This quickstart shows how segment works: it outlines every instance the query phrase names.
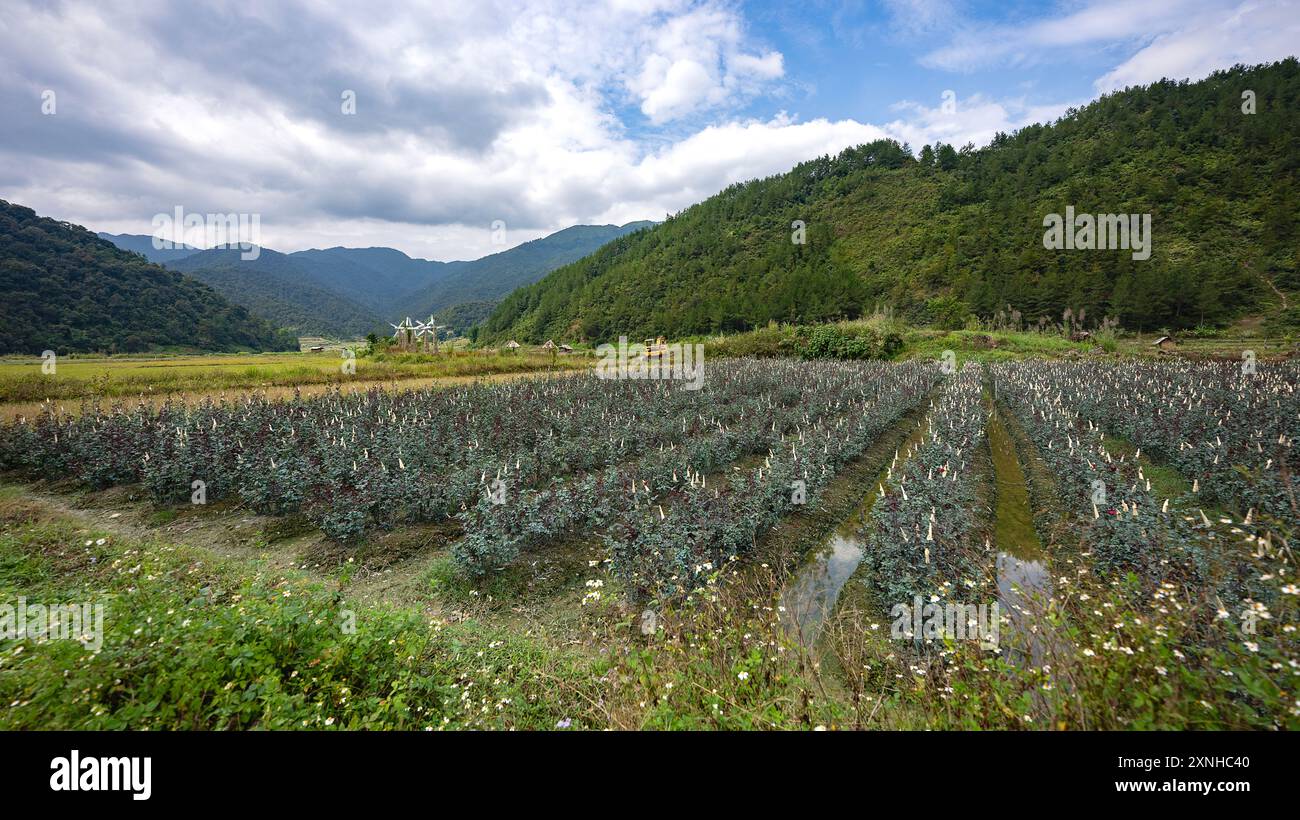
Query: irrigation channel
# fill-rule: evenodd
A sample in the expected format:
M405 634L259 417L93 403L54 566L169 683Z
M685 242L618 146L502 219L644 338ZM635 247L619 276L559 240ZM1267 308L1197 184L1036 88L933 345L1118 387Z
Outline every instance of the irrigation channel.
M857 506L823 542L810 552L806 563L798 570L782 595L787 630L809 645L815 642L822 625L834 611L843 588L861 564L866 546L865 534L869 529L872 509L892 468L906 462L924 439L928 425L928 418L921 418L898 449L891 465L877 475L868 493Z
M1015 445L995 405L985 431L994 469L995 491L995 515L994 542L998 551L996 562L999 609L1007 615L1018 652L1028 651L1031 666L1041 666L1046 650L1044 633L1038 627L1039 616L1045 609L1051 594L1051 580L1045 564L1045 556L1035 527L1024 473L1016 454Z
M994 474L995 490L994 533L999 609L1011 633L1014 660L1023 664L1026 652L1031 665L1040 666L1047 649L1044 631L1038 628L1038 619L1050 595L1051 580L1042 546L1035 528L1025 476L1012 439L995 405L991 404L986 433ZM821 544L810 552L805 564L797 571L781 597L787 631L809 646L814 645L826 620L835 612L840 595L863 561L872 510L890 469L883 470L861 502ZM924 438L928 420L922 419L899 449L891 468L907 461Z

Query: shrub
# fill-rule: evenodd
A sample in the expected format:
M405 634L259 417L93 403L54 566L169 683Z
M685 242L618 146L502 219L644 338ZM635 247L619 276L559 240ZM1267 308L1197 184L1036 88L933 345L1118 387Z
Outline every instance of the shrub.
M952 296L941 296L929 300L926 304L926 311L929 323L939 328L947 330L958 330L964 327L971 312L969 306Z
M890 329L879 329L870 325L851 323L798 328L795 334L794 351L803 359L818 359L822 358L848 360L873 359L886 359L892 357L902 346L902 335Z

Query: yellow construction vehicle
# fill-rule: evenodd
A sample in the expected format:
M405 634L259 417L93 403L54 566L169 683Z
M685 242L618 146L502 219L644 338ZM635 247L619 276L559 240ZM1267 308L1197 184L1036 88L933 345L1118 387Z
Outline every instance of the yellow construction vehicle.
M656 359L661 358L667 355L668 349L666 341L662 335L654 339L645 339L644 343L646 351L646 358L651 359Z

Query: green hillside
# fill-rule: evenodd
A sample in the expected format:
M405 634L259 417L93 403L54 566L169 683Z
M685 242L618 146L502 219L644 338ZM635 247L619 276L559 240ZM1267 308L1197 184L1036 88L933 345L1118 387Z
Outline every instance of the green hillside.
M1179 328L1225 322L1248 310L1289 308L1283 321L1297 322L1297 192L1295 178L1300 162L1300 65L1292 58L1272 65L1226 70L1197 83L1165 81L1110 94L1050 125L1036 125L996 138L984 149L925 146L914 156L910 148L886 140L806 162L785 174L732 187L649 230L627 236L507 297L483 327L486 338L537 342L550 337L594 340L743 330L776 321L806 323L855 317L879 304L891 306L901 319L957 327L971 314L987 318L1016 311L1025 324L1083 310L1090 323L1111 315L1129 329ZM1150 260L1133 260L1130 250L1050 250L1044 247L1044 217L1069 207L1083 214L1151 214L1153 238ZM1242 113L1244 89L1256 92L1257 114ZM792 243L793 221L806 222L806 244Z
M31 209L0 200L0 323L0 353L83 352L136 352L159 348L187 348L216 351L296 349L296 340L234 305L206 285L122 249L79 226L36 215Z
M395 305L400 313L402 305L414 306L414 315L424 316L468 303L496 302L519 287L533 283L555 269L591 254L610 241L653 225L649 220L621 225L577 225L504 251L469 262L451 263L443 276L425 287L401 297ZM458 312L458 316L470 316L478 309L470 306Z
M185 272L209 285L229 299L253 313L300 335L318 335L334 338L358 338L380 329L383 322L375 312L317 283L312 275L289 256L262 247L256 259L244 260L238 248L206 250L170 263L168 267Z
M154 248L154 237L150 235L112 234L102 231L97 233L98 237L109 241L121 248L141 255L151 262L164 265L192 255L201 251L201 248L179 243L170 247Z
M437 324L447 327L449 331L455 335L468 335L474 327L490 316L499 302L493 301L459 303L438 311L433 316Z
M395 249L378 247L366 248L333 247L328 249L312 249L288 254L289 259L309 274L316 283L382 316L401 313L410 308L401 297L443 278L460 267L473 264L469 262L443 262L412 258Z

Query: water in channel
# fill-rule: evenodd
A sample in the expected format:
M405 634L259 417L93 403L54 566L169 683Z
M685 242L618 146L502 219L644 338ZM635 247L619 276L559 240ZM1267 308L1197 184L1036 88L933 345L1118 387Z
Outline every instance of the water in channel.
M1008 619L1017 659L1024 659L1026 654L1031 665L1040 666L1045 652L1044 633L1038 626L1039 615L1044 610L1051 593L1051 579L1046 567L1041 543L1035 528L1024 473L1017 457L1014 443L996 408L991 414L987 427L987 437L993 462L995 485L995 519L994 542L998 552L996 562L999 608Z
M843 588L863 560L866 543L864 535L870 524L870 514L889 471L888 467L878 475L869 492L858 505L810 555L783 592L781 604L785 609L783 617L787 631L799 637L806 646L815 642L822 625L834 610ZM898 449L896 463L901 466L923 439L928 426L923 419L912 431Z
M1032 665L1041 665L1045 652L1044 633L1035 624L1051 593L1051 581L1034 523L1025 479L1011 435L995 409L990 416L987 431L995 478L995 520L994 535L999 606L1012 633L1013 654L1019 663L1027 658ZM833 612L844 587L863 560L866 543L863 535L870 523L870 514L887 471L875 480L871 490L854 511L811 554L784 591L781 601L787 630L807 644L814 643L825 620ZM920 442L926 428L922 422L900 448L900 464Z

